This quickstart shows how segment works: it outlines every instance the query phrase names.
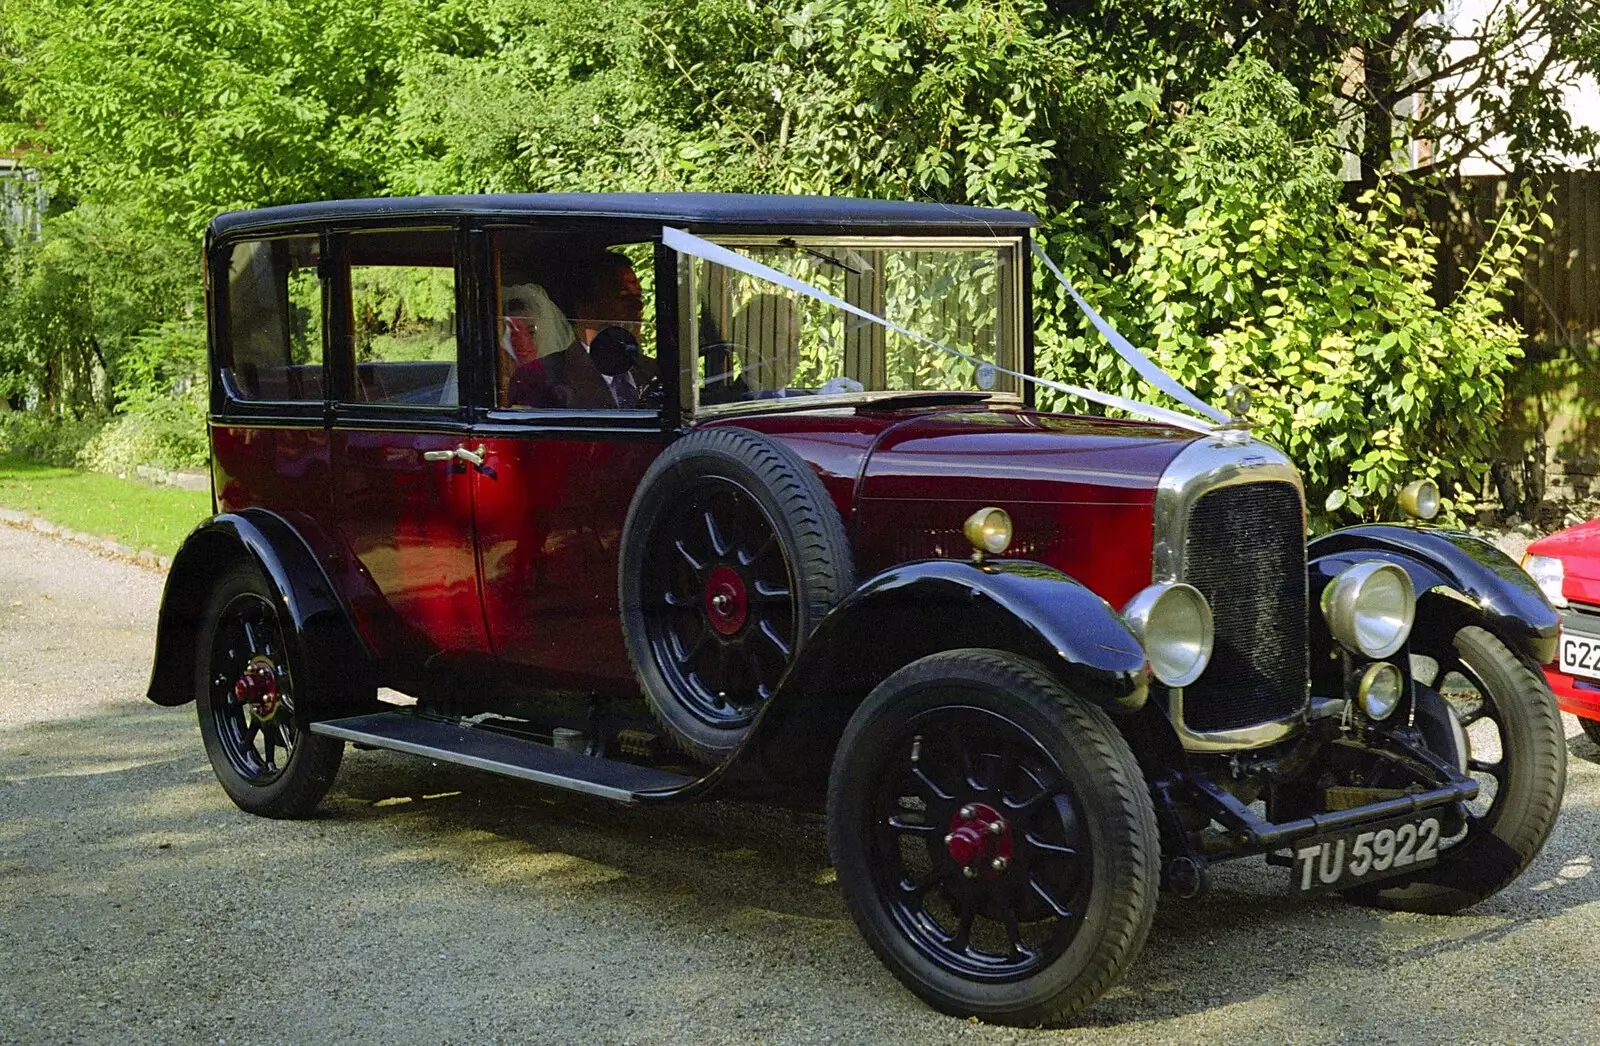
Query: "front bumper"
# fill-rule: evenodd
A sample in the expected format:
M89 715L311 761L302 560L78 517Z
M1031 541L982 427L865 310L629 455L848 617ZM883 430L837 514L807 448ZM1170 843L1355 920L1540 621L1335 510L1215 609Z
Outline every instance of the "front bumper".
M1447 767L1453 780L1438 787L1337 811L1318 813L1280 823L1269 822L1231 794L1203 778L1188 782L1203 794L1220 822L1234 827L1239 848L1231 857L1278 850L1307 837L1473 800L1480 790L1477 782Z
M1561 710L1587 719L1600 720L1600 681L1586 680L1563 673L1553 666L1546 665L1544 669L1545 677L1556 697Z
M1199 809L1224 830L1207 829L1197 833L1181 833L1185 855L1201 864L1263 854L1273 855L1304 839L1439 808L1456 808L1478 796L1479 782L1428 749L1421 736L1410 730L1372 736L1353 750L1378 758L1411 781L1406 786L1369 790L1384 795L1372 801L1273 821L1203 771L1183 770L1157 782L1156 795L1169 810L1186 804ZM1300 761L1292 752L1264 773L1302 779L1320 762L1316 755ZM1302 741L1314 753L1330 740L1307 737ZM1335 725L1324 719L1324 729L1333 729Z

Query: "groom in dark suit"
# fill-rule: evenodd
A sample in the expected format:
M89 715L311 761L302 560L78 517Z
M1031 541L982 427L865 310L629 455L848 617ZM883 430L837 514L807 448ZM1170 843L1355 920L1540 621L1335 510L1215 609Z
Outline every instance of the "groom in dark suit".
M657 374L655 361L641 357L632 368L612 376L603 373L589 353L597 332L616 325L636 333L642 319L642 295L639 281L628 259L610 251L595 254L576 265L570 285L573 289L568 312L575 340L562 351L522 364L512 376L506 393L509 405L582 409L631 408L638 406L639 394Z

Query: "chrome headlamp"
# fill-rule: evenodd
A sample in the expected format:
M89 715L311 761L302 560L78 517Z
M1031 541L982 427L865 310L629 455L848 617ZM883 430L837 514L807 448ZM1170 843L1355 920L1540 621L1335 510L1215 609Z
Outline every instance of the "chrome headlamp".
M997 555L1004 553L1012 540L1013 528L1009 514L1001 508L991 506L981 508L968 517L963 526L963 533L979 557L986 553Z
M1321 609L1334 637L1343 646L1370 658L1389 657L1405 643L1414 621L1415 595L1409 575L1400 567L1380 561L1368 561L1348 568L1336 577L1322 593Z
M1399 670L1393 663L1377 662L1369 665L1358 682L1357 699L1362 710L1369 719L1380 721L1391 715L1399 705L1403 694L1403 678Z
M1172 687L1182 687L1194 682L1206 668L1212 653L1214 636L1211 610L1203 595L1192 586L1182 583L1158 583L1147 587L1134 596L1121 612L1123 618L1143 646L1153 674L1161 682Z
M1440 493L1437 485L1432 479L1421 479L1406 485L1399 494L1399 504L1405 514L1415 519L1429 520L1436 516L1440 507Z
M1521 564L1524 570L1531 576L1547 599L1554 607L1563 608L1569 605L1562 591L1564 582L1564 564L1560 558L1537 555L1525 555Z

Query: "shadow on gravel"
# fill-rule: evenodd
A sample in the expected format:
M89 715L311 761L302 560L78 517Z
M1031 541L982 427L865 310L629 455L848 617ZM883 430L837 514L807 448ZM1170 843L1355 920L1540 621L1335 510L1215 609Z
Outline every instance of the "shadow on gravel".
M847 922L849 917L833 888L822 820L815 815L753 804L727 802L671 807L627 807L458 767L384 752L350 751L324 810L325 820L402 823L407 831L442 837L468 832L472 838L517 842L541 853L559 852L609 870L607 889L664 890L672 894L692 896L712 909L753 906L780 915ZM517 882L514 870L503 869L500 882ZM535 885L539 870L530 864L526 885Z
M1600 747L1583 732L1567 738L1568 753L1570 757L1594 764L1600 764Z
M893 1007L915 1006L858 940L832 879L820 817L728 801L693 807L629 808L396 754L351 750L319 818L292 824L252 819L229 805L207 769L190 709L130 711L0 732L0 802L9 810L0 828L0 877L14 878L19 891L38 889L79 900L107 893L136 895L182 876L248 876L240 850L271 852L283 862L359 862L355 882L401 873L412 891L448 883L452 895L504 905L506 892L527 894L531 906L550 891L604 902L613 915L657 925L685 949L711 934L765 948L789 934L780 962L822 970ZM1378 971L1396 972L1515 934L1600 897L1594 841L1600 839L1600 810L1568 802L1558 836L1523 877L1464 917L1418 917L1375 912L1332 898L1291 895L1287 872L1255 861L1217 867L1212 892L1198 903L1163 897L1149 942L1125 981L1073 1023L1105 1027L1179 1017L1273 996L1293 1001L1295 1026L1322 1027L1336 1042L1349 1009L1323 1012L1308 984L1336 984ZM1475 1038L1469 1020L1452 1029L1450 1012L1431 1013L1440 1040ZM88 950L105 931L90 921L76 928ZM90 804L100 828L81 827L74 804ZM1593 758L1589 741L1572 740L1573 755ZM43 934L43 914L25 916Z

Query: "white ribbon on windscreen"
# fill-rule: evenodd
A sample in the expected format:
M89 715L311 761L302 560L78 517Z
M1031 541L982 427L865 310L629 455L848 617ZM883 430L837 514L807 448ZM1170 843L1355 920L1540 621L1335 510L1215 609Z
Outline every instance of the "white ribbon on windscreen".
M1081 310L1112 346L1140 375L1157 388L1175 399L1220 423L1226 424L1229 420L1225 414L1201 400L1158 365L1133 346L1102 317L1075 289L1038 243L1033 241L1032 252L1059 281Z
M1095 390L1053 381L1005 368L938 342L834 296L803 281L679 229L663 226L663 243L678 252L700 258L772 283L798 294L823 302L933 348L979 366L991 367L994 371L1053 390L1195 432L1209 434L1213 426L1193 416ZM1140 356L1131 346L1127 348L1177 388L1182 388L1154 364ZM1222 421L1227 421L1220 413L1201 404L1201 409ZM1088 309L1091 321L1098 327L1106 322ZM1069 286L1068 290L1087 309ZM1110 330L1107 324L1101 332ZM1187 401L1196 399L1190 394Z

